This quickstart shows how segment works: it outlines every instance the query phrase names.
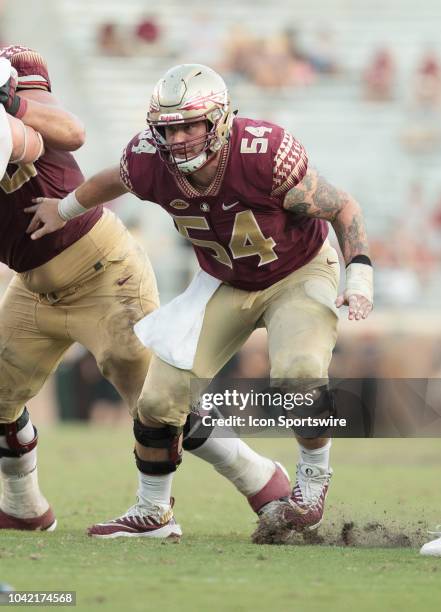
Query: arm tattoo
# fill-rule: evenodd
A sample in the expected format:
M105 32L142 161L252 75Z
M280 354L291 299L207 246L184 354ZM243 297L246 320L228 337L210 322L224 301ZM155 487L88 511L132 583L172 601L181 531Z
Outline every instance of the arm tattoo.
M361 210L357 202L348 194L332 185L314 169L309 169L301 183L286 194L284 202L284 208L297 216L304 216L323 219L331 223L335 231L346 263L350 262L352 258L359 254L369 255L369 251L364 222Z
M304 178L298 186L292 189L286 194L284 202L284 208L296 215L305 215L311 217L322 218L332 222L343 206L346 199L346 194L337 189L329 183L313 169L309 169Z
M364 222L359 206L355 203L357 208L350 215L338 217L332 224L336 234L346 265L357 255L363 254L369 256L369 249Z

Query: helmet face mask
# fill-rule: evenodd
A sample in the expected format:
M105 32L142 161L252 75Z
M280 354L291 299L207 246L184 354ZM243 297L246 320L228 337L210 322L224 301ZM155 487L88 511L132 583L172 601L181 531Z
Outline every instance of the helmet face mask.
M171 143L167 141L166 132L166 126L151 126L156 148L162 160L169 166L171 170L188 174L194 172L203 167L211 157L211 146L216 137L214 126L210 127L207 121L205 121L206 129L202 134L185 140ZM183 127L184 126L195 122L182 122Z
M185 64L171 68L155 87L147 117L147 123L151 129L155 145L161 158L172 172L189 174L202 168L222 147L228 140L232 122L232 116L227 88L222 78L210 68L196 64ZM181 142L168 143L166 136L166 126L184 125L205 121L206 127L205 133Z

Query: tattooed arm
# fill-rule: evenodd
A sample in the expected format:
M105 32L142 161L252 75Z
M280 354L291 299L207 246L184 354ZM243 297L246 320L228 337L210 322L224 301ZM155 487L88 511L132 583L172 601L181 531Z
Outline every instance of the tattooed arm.
M295 215L325 219L330 222L334 229L347 267L346 273L347 281L345 290L336 300L337 308L346 303L349 307L348 319L357 319L366 318L372 309L372 267L361 263L351 263L352 259L358 255L364 255L369 257L369 249L362 212L358 203L347 193L334 187L329 183L313 169L309 168L303 180L294 188L287 192L284 202L284 208Z
M301 183L286 194L283 207L296 215L320 218L329 221L334 228L346 265L357 255L369 255L369 250L365 227L361 209L358 203L347 193L333 186L314 169L309 168Z

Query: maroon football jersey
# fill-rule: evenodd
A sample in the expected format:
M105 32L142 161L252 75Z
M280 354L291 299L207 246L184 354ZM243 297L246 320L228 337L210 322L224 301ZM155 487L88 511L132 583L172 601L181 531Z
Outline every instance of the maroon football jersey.
M296 217L282 207L286 192L301 181L307 171L307 156L301 144L282 128L271 123L243 118L235 118L229 143L222 149L216 176L210 186L202 192L193 187L184 175L172 175L161 160L152 143L148 129L134 137L124 150L121 161L121 177L127 188L141 199L157 203L173 216L177 230L192 242L201 268L211 275L238 288L251 291L263 289L282 279L311 260L320 249L328 233L328 223L317 219Z
M24 208L32 205L32 198L40 196L62 198L81 184L84 178L73 156L68 152L46 148L44 155L32 164L9 164L0 184L0 260L11 268L18 272L28 271L45 263L75 242L91 229L102 214L102 207L97 208L68 222L62 229L34 241L25 232L33 216L23 212ZM0 49L0 57L7 57L18 72L18 89L42 89L50 92L50 82L45 61L39 54L25 47L12 46Z

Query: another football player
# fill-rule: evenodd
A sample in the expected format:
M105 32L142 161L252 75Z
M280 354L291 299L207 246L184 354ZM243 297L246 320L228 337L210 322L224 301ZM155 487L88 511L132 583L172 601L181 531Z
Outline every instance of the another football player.
M30 127L23 124L19 119L7 114L3 106L0 104L0 177L4 176L8 164L20 162L24 164L29 163L33 163L44 153L44 147L41 135ZM4 58L0 58L0 97L5 89L9 92L9 82L12 74L15 75L10 62Z
M7 166L12 144L9 131L2 132L5 156L0 184L0 259L16 272L0 305L0 474L3 487L0 502L0 529L52 530L56 524L54 513L39 488L36 465L37 433L24 406L39 390L71 344L77 340L94 355L101 371L115 386L134 415L150 359L150 353L134 334L133 324L159 306L156 282L148 258L118 218L110 211L99 206L61 225L56 232L36 242L26 232L30 218L24 211L34 197L41 194L62 199L83 182L84 178L71 153L84 143L84 129L79 120L60 106L53 94L45 60L36 52L22 46L10 46L0 50L5 73L0 90L0 119L18 133L13 145L12 158ZM256 511L264 504L289 491L289 481L280 467L270 460L255 453L239 439L218 440L212 437L207 440L209 429L204 437L187 438L185 446L210 463L242 492ZM106 189L107 197L114 198L124 190L119 182L116 187L110 184ZM144 535L158 535L157 527L145 524ZM41 139L34 129L42 135L45 146L44 153ZM142 492L144 475L140 473ZM85 212L81 206L76 213Z
M338 308L347 303L351 320L364 320L372 309L373 293L372 269L362 213L356 201L348 194L332 186L309 163L304 147L287 131L272 123L234 116L225 83L217 73L204 65L181 65L170 69L154 88L147 117L148 128L133 138L123 152L120 167L103 170L61 200L38 198L28 211L35 214L27 231L36 240L85 215L106 200L129 191L143 200L156 202L170 214L178 231L192 243L202 269L185 293L138 324L137 332L155 353L138 402L134 429L137 467L144 475L137 504L121 517L91 527L89 533L96 536L142 535L145 525L157 525L159 535L175 535L170 495L172 475L180 463L183 429L189 409L189 389L192 378L211 379L259 325L267 328L272 381L310 392L314 398L311 415L331 409L331 398L326 384L328 368L337 334ZM331 472L329 464L330 439L324 437L310 438L297 431L300 453L296 485L288 497L265 505L261 512L267 519L270 515L298 531L314 529L321 523ZM327 239L329 222L335 230L346 266L346 288L337 298L339 278L338 256Z

